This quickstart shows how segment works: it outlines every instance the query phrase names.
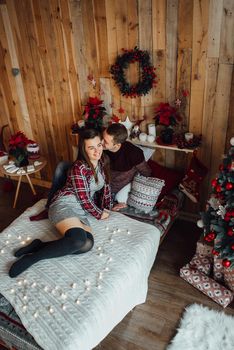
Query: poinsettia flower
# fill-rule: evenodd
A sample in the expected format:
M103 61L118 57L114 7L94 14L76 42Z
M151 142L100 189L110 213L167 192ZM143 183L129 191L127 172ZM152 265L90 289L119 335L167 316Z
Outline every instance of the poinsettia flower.
M156 120L156 124L160 124L166 126L173 126L177 124L181 119L181 117L178 113L175 107L172 106L168 103L160 103L158 107L155 109L156 113L155 117L153 118Z
M9 148L14 148L18 147L21 148L25 148L27 144L35 142L26 137L24 133L20 131L19 130L16 134L12 135L9 141Z
M121 114L125 113L125 109L121 107L118 109L119 114L120 113Z
M159 117L159 121L161 125L169 126L170 125L170 121L168 117L164 115L162 115Z
M112 122L115 123L119 123L120 119L117 115L113 114L112 118L111 119Z
M101 100L97 97L89 97L88 103L92 105L100 105L104 102Z
M189 96L189 91L187 90L183 90L182 93L183 96L185 97Z

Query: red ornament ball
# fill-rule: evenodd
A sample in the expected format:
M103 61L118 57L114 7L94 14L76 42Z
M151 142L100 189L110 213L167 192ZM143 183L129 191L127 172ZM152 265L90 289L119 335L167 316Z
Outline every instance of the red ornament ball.
M226 189L229 190L231 190L233 188L233 184L229 182L226 184Z
M211 233L206 234L204 238L207 242L212 242L215 238L216 236L214 232L209 232Z
M219 170L222 171L224 170L224 165L222 163L219 167Z
M217 185L217 179L213 179L211 182L212 187L216 187Z
M234 230L231 228L229 228L227 232L227 235L231 237L234 235Z
M234 250L234 244L232 244L231 247L232 250Z
M231 263L228 259L224 259L222 262L222 265L227 268L230 267Z
M217 185L216 188L216 192L221 192L222 191L222 187L219 185Z
M219 252L214 249L212 249L212 254L216 256L220 255L219 254Z

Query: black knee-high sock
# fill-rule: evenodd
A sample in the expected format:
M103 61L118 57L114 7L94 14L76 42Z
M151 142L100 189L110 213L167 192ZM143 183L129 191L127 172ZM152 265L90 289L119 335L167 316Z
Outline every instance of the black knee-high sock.
M92 248L94 244L94 240L93 235L89 232L86 231L87 235L87 239L83 247L82 247L77 251L72 254L80 254L85 253L92 249Z
M87 239L87 235L86 231L81 228L72 228L67 230L63 238L53 241L47 242L43 242L39 250L31 254L24 256L13 264L10 269L9 274L10 277L15 277L24 271L32 265L41 260L46 259L64 256L69 254L78 253L80 249L85 246Z
M44 243L39 239L35 239L29 244L28 245L17 250L14 254L15 257L20 257L26 254L32 253L37 251L42 247Z
M36 252L42 248L42 246L45 246L47 242L43 242L39 239L35 239L29 244L28 245L17 250L14 254L15 257L20 257L27 254ZM90 232L86 231L87 235L87 239L83 247L81 248L77 251L72 254L81 254L86 252L92 249L94 242L93 236Z

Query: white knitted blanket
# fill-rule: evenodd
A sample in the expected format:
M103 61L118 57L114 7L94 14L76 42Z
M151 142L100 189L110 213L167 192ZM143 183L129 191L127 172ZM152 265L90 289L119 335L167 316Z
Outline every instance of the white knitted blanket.
M19 316L24 326L42 348L46 350L89 350L96 346L123 318L133 307L145 301L148 287L148 276L157 252L160 236L159 230L153 226L129 218L119 213L111 213L110 218L104 221L99 221L93 218L91 222L95 241L93 249L88 253L81 255L74 255L42 261L37 263L15 279L11 279L8 275L9 268L15 259L12 253L18 248L36 238L40 238L45 241L57 238L58 234L47 219L31 223L28 217L41 211L46 201L42 200L27 210L0 234L0 293L4 295L12 305Z

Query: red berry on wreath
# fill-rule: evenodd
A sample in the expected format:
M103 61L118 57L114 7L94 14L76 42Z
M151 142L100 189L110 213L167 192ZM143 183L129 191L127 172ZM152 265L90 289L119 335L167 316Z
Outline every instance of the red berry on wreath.
M227 268L230 267L231 263L228 259L224 259L222 262L222 265Z

